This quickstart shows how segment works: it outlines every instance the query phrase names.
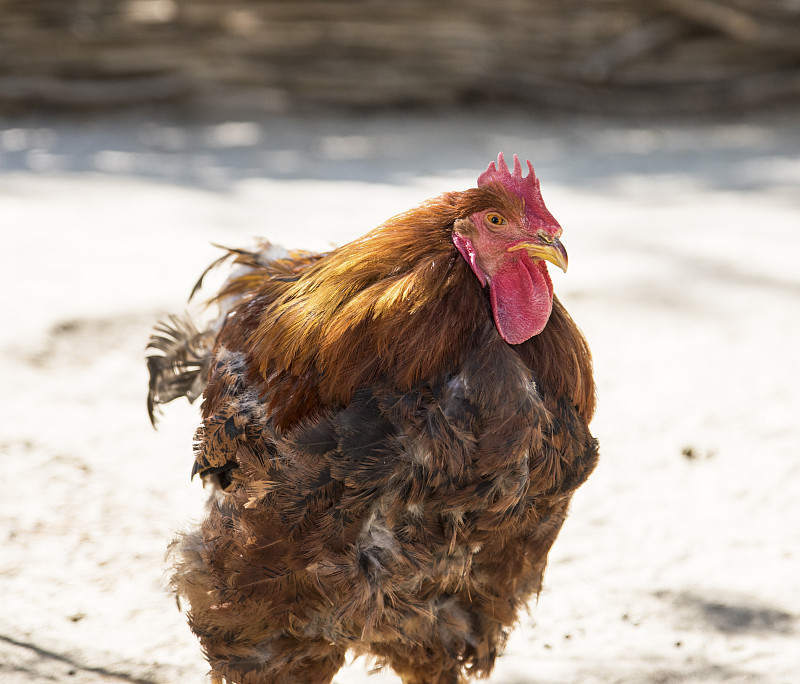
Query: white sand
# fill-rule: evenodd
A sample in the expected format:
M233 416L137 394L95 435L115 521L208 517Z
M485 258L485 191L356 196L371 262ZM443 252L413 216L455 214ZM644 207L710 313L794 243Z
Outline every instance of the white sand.
M555 545L540 602L521 621L489 681L508 684L682 682L800 683L800 333L800 138L793 114L742 121L637 125L569 117L556 121L517 116L416 117L168 123L133 117L92 123L0 122L0 390L2 489L0 500L0 682L204 682L205 662L164 584L163 552L174 531L200 518L205 494L189 477L196 406L168 406L157 433L147 424L143 349L155 318L182 309L195 277L216 254L210 242L237 245L258 234L290 247L322 249L356 237L389 216L441 191L467 188L499 149L533 159L549 206L564 227L571 271L554 275L555 288L586 333L594 350L600 402L593 430L601 442L602 464L574 500L572 515ZM400 681L388 672L369 678L359 660L336 677L339 684Z

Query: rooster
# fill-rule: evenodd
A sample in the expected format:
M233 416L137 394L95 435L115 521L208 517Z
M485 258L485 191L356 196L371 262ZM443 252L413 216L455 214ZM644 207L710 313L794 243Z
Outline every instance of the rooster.
M368 655L394 670L405 684L453 684L489 674L520 611L540 590L548 553L564 521L571 496L595 468L598 447L588 428L596 403L590 353L584 338L554 293L546 262L567 270L567 254L560 240L562 229L546 207L531 163L525 176L516 154L512 171L500 153L470 190L446 193L389 220L365 236L328 253L287 252L265 243L258 250L230 250L224 257L238 266L215 297L221 317L203 329L178 316L159 323L151 339L149 409L154 425L157 406L180 396L203 397L193 472L214 488L205 521L172 542L173 587L188 606L188 623L202 645L215 684L323 684L331 681L349 653Z

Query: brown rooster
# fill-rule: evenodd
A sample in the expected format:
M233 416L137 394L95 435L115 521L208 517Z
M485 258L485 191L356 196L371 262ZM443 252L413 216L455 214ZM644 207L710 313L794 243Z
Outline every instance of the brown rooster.
M540 591L547 555L566 516L570 497L597 464L597 446L588 429L595 403L590 353L582 335L554 294L545 261L566 269L568 257L559 239L562 229L544 205L532 166L524 177L517 156L511 173L501 155L478 179L477 188L445 194L391 219L363 237L326 254L288 253L267 245L260 251L229 251L238 268L216 296L222 317L205 331L176 316L158 326L151 340L149 410L178 396L203 397L203 425L197 430L194 469L214 490L205 522L173 543L174 589L189 604L188 621L210 661L212 681L242 684L301 684L330 682L350 652L370 655L397 672L405 684L452 684L489 673L521 608Z

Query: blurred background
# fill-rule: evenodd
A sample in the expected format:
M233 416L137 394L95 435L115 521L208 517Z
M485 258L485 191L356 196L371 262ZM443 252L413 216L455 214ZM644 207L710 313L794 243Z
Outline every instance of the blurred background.
M169 406L155 433L146 418L144 347L155 319L182 308L199 273L219 254L213 243L238 246L259 235L290 247L324 250L357 237L387 218L437 193L468 188L499 151L533 160L548 206L564 227L571 271L553 275L556 291L588 337L594 353L600 406L592 429L601 442L601 465L575 498L572 513L552 552L545 589L512 636L489 682L511 684L684 682L792 684L798 681L800 616L800 354L800 0L494 0L405 0L0 0L0 458L5 486L0 497L0 682L165 683L206 682L203 657L165 586L164 549L175 531L201 518L206 493L189 478L197 406ZM370 674L360 659L339 673L338 684L397 683L392 673Z
M0 5L0 107L24 111L31 105L58 110L87 110L163 102L194 112L197 107L257 109L263 111L309 111L324 105L353 108L417 107L509 104L616 113L722 112L800 96L800 4L795 0L660 0L646 4L625 0L499 0L490 6L478 0L389 2L382 0L287 1L252 0L4 0Z

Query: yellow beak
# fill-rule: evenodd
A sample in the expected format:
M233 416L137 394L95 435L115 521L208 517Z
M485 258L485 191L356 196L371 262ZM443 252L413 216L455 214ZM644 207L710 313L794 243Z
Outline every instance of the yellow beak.
M566 272L568 265L568 257L567 252L558 238L554 238L550 244L535 242L520 242L507 249L508 252L525 249L531 257L545 260L550 262L557 266Z

